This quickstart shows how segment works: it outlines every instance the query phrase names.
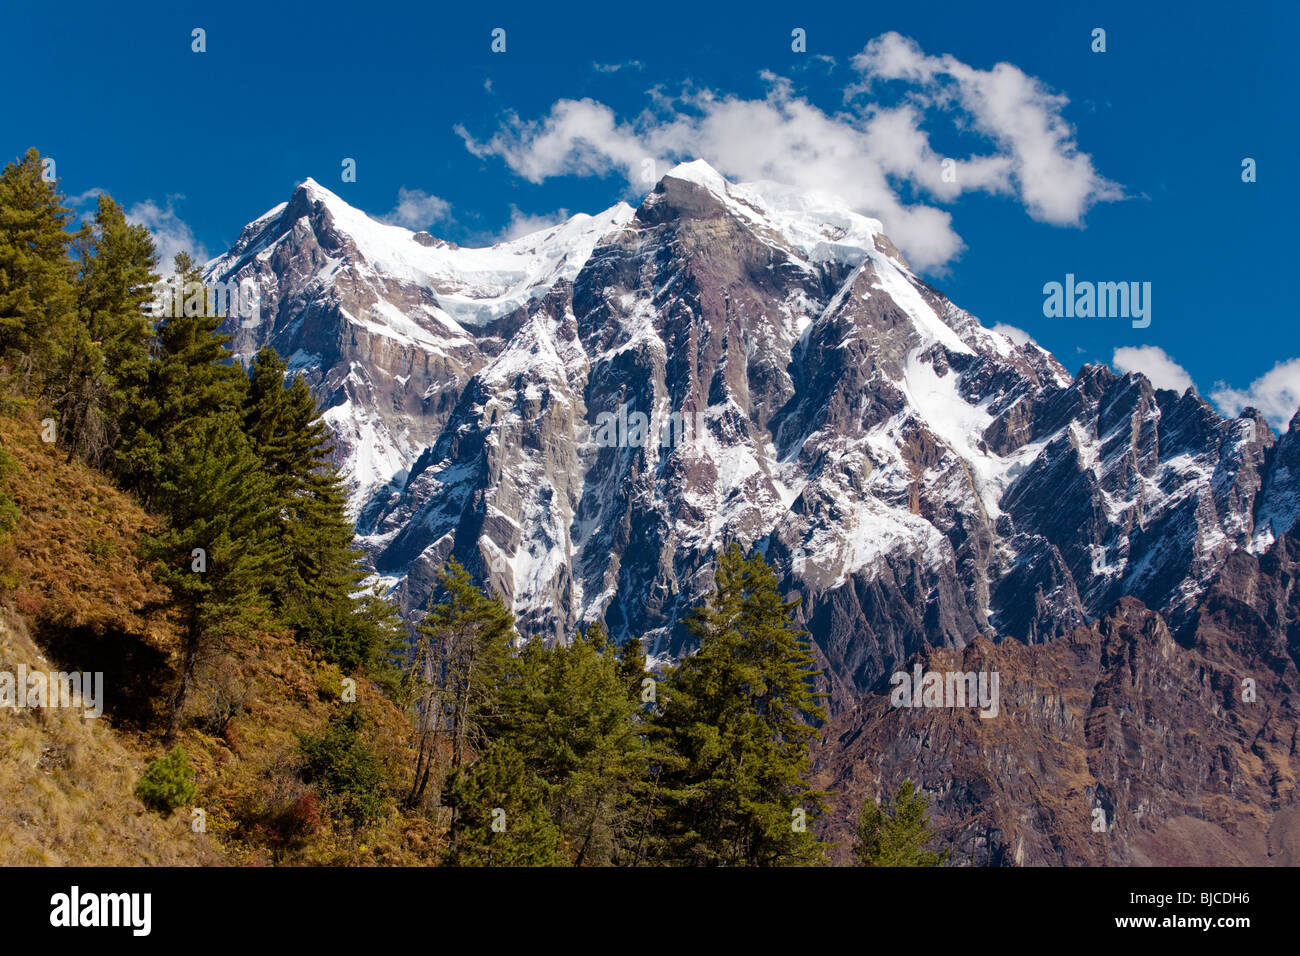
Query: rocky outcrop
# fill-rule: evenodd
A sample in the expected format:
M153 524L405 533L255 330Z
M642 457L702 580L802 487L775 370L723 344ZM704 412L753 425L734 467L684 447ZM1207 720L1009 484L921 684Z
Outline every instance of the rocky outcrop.
M840 852L846 860L856 814L864 799L877 799L908 776L930 795L938 846L951 846L954 865L1295 865L1300 862L1300 672L1300 547L1285 535L1261 558L1240 550L1229 556L1196 609L1186 642L1176 641L1162 617L1128 596L1095 624L1041 645L979 639L962 650L924 649L902 670L999 674L998 713L986 718L970 707L892 707L890 685L884 682L826 728L814 758L819 782L838 792L826 835L843 842Z

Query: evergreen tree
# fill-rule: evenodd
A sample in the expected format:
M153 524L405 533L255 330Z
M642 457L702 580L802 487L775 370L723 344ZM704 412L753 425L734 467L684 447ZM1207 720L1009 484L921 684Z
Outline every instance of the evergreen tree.
M461 822L445 863L452 866L562 866L566 863L559 849L560 832L547 814L547 785L529 770L523 757L509 744L499 741L489 746L480 759L470 767L452 776L447 799Z
M815 732L809 721L825 719L813 689L814 659L790 615L797 603L781 599L776 575L758 553L747 559L735 543L717 559L715 592L686 619L689 631L700 640L698 652L683 660L667 679L653 729L665 751L661 756L662 809L658 815L654 856L662 861L698 865L781 865L825 863L821 846L812 835L812 821L823 811L825 794L807 784L809 743Z
M155 322L148 377L137 402L123 419L122 438L115 458L117 474L125 486L135 491L146 506L152 506L169 466L168 457L180 453L187 439L203 419L240 411L249 379L235 364L227 347L232 337L217 331L222 321L214 295L209 295L202 283L202 271L185 252L175 256L176 285L185 291L164 307L165 314Z
M57 184L43 179L43 160L33 147L22 158L8 165L0 175L0 362L9 366L20 391L40 392L65 353L75 328L75 305L72 284L73 266L67 255L70 237L66 231L71 211L63 206Z
M902 782L892 799L886 798L883 808L869 799L864 802L860 814L854 851L860 866L874 867L928 867L940 865L946 860L949 851L933 852L924 848L935 837L925 816L930 799L908 779Z
M365 575L347 511L346 493L330 459L333 441L307 385L300 375L286 385L287 365L270 347L260 350L252 364L244 408L244 427L271 483L278 551L277 574L270 586L275 600L300 638L315 647L328 660L351 672L364 668L376 677L385 677L387 660L401 637L400 623L389 603L361 590Z
M148 380L152 321L148 314L157 276L153 271L157 261L152 239L146 227L128 224L121 206L101 193L93 223L85 223L73 242L79 266L76 288L78 322L63 364L61 392L54 400L60 414L59 434L69 449L69 461L75 454L99 468L107 464L117 440L122 417L138 405Z
M646 658L640 638L630 637L618 650L618 673L628 692L634 700L640 701L643 688L643 683L648 676L646 669ZM592 627L602 626L599 622Z
M380 760L363 737L366 721L362 711L354 705L330 717L321 734L301 737L300 744L303 757L302 776L304 781L315 786L326 799L333 815L350 821L354 826L363 827L374 821L383 811L386 797L386 782Z
M346 516L346 495L329 459L334 443L305 381L299 376L286 386L287 364L272 348L260 350L250 369L250 380L244 408L244 427L272 482L289 576L280 585L285 597L302 595L321 583L327 587L346 575L353 584L360 578L356 573L352 527Z
M619 660L602 625L593 623L568 645L545 649L540 642L530 642L510 664L499 695L498 717L489 726L494 737L506 741L523 756L530 770L547 783L551 794L548 807L575 865L608 865L628 858L641 816L636 805L647 764L638 704L620 673Z
M435 806L441 802L442 776L457 773L476 751L481 751L489 742L487 726L497 713L499 685L508 663L514 634L513 615L498 596L488 597L474 585L465 569L453 557L439 576L439 587L431 599L426 619L417 629L417 639L404 693L412 704L416 729L416 764L413 785L407 799L408 807L422 804L431 781L435 784ZM453 808L451 828L453 848L457 837L458 818Z
M165 470L158 480L154 499L170 520L166 528L146 538L146 549L158 560L158 577L169 588L183 625L179 683L172 698L167 740L178 732L199 663L219 650L228 638L266 623L263 587L274 571L274 538L269 506L269 483L240 428L239 418L229 413L197 420L187 437L175 436L176 446L167 450Z
M136 786L135 794L146 806L164 816L171 814L175 809L192 803L196 797L195 774L189 763L183 747L177 746L165 755L151 762Z

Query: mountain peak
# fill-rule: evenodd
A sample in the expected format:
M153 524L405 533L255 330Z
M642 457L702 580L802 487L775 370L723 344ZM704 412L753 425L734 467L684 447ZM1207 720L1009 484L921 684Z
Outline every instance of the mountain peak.
M333 199L339 199L338 195L327 189L310 176L309 176L297 185L293 191L304 190L313 195L322 196Z
M324 210L329 220L346 232L353 231L347 226L354 226L359 222L374 222L367 215L309 176L296 185L288 201L280 206L281 214L277 219L283 219L288 227L306 216L314 222L318 219L320 210ZM267 216L255 222L261 223Z
M667 172L664 178L670 178L695 183L702 186L720 196L726 197L729 184L728 180L706 161L701 158L696 160L680 163Z
M881 221L859 213L840 197L818 190L772 181L732 182L702 158L673 166L660 180L636 214L646 223L676 218L705 219L728 214L768 237L777 237L806 262L835 261L856 267L875 254L891 256L910 274L906 261L884 234Z

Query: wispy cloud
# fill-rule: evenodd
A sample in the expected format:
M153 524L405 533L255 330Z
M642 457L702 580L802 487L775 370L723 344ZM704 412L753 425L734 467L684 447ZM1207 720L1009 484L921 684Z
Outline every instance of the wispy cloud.
M66 197L64 201L68 206L75 208L79 207L92 201L97 201L98 197L106 191L99 187L94 187L74 196Z
M208 251L202 242L198 240L190 226L177 215L174 206L175 201L185 199L182 195L167 196L165 207L152 200L147 200L135 204L125 211L128 222L145 226L152 232L159 256L159 271L164 279L174 274L173 261L176 254L183 251L188 252L195 261L201 264L210 258Z
M1256 380L1246 389L1235 389L1222 382L1217 382L1211 396L1221 409L1235 415L1246 407L1254 407L1262 413L1272 426L1280 430L1285 430L1300 404L1300 357L1279 362L1268 372Z
M568 219L571 213L566 209L561 209L552 213L539 215L524 213L517 206L511 205L511 213L509 221L502 231L496 236L495 241L507 241L560 225Z
M600 73L616 73L622 70L627 69L640 71L644 68L644 64L638 60L631 60L622 62L605 64L603 63L593 62L592 66L594 70Z
M451 206L447 201L421 190L402 187L399 191L397 203L389 213L381 217L381 221L411 229L424 229L436 222L449 218Z
M1004 323L997 323L991 327L992 331L999 333L1005 336L1017 345L1024 345L1034 341L1028 332L1020 328Z

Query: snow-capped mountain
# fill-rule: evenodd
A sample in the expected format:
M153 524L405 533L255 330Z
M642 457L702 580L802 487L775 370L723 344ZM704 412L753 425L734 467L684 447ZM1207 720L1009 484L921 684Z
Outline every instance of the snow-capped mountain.
M1280 443L1257 413L1227 420L1194 394L1154 390L1145 378L1087 365L1073 378L1047 351L988 329L915 275L877 223L837 202L768 183L732 184L699 160L673 169L636 210L624 205L486 249L461 249L428 235L377 223L310 180L244 231L235 247L207 267L211 281L253 280L261 296L260 324L229 323L241 357L271 343L308 377L337 436L363 539L377 570L413 614L427 600L435 572L451 554L510 599L524 635L560 639L580 622L603 618L618 638L645 637L648 653L679 654L687 637L674 624L710 584L710 558L731 539L763 548L803 600L800 612L821 653L840 708L924 644L962 648L979 634L1042 641L1074 630L1130 594L1164 615L1177 635L1210 580L1233 550L1263 551L1300 515L1297 421Z
M633 209L622 203L598 216L576 215L562 225L488 248L464 249L428 235L376 222L309 178L284 202L246 226L232 249L206 266L208 281L256 283L259 322L230 322L236 354L248 361L260 346L271 344L289 359L291 370L305 374L322 403L339 443L339 460L357 508L378 487L399 476L434 439L468 378L510 337L512 313L560 279L572 279L589 257L598 238L632 218Z

